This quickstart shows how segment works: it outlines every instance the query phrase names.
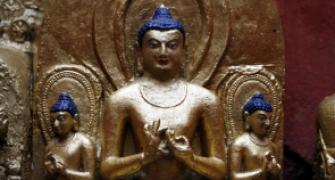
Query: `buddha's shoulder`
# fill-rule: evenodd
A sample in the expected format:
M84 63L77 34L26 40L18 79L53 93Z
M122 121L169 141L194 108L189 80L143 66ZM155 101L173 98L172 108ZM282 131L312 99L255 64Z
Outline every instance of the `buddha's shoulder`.
M116 102L127 102L125 101L130 100L139 96L139 84L138 82L134 82L114 92L110 95L109 95L108 99L111 101Z
M196 84L190 83L188 83L188 91L190 96L195 98L203 102L212 104L213 103L217 103L218 99L218 97L211 91L203 87Z

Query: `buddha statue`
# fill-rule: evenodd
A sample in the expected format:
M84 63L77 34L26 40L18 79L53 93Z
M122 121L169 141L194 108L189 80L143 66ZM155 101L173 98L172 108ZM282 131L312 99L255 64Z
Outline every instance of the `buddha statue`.
M318 110L318 136L317 151L315 173L317 177L315 178L324 179L330 180L335 178L335 135L334 131L335 121L335 94L326 97L320 102Z
M274 179L278 178L281 168L276 157L276 148L275 144L271 142L269 138L267 137L270 126L270 117L272 110L271 104L265 101L263 95L258 92L243 106L243 116L245 132L234 140L229 150L230 176L232 180L248 180L255 179L259 180Z
M137 174L136 179L189 179L189 172L195 172L211 179L221 179L225 177L224 148L224 135L221 105L218 97L208 90L202 87L188 82L183 79L183 69L185 61L185 31L182 23L174 19L166 7L162 6L157 8L151 20L145 23L138 32L138 45L137 49L139 66L142 66L143 72L140 77L127 86L120 89L106 99L102 128L102 138L101 173L104 179L128 178ZM134 135L134 139L138 152L125 156L124 149L126 126ZM200 144L202 153L197 153L192 146L192 142L199 131L201 138Z
M62 92L59 96L58 101L51 107L50 114L53 129L56 135L48 144L46 150L45 162L44 163L48 174L46 179L68 180L72 179L81 180L90 180L94 178L95 162L95 148L92 142L83 134L76 131L79 124L79 117L76 105L70 95L66 92Z

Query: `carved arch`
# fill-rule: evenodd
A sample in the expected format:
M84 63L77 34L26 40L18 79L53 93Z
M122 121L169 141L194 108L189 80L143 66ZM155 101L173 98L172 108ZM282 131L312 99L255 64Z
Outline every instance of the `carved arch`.
M128 0L124 1L120 0L105 0L97 3L94 18L94 40L97 56L104 71L112 84L118 89L122 87L133 78L136 70L136 61L135 46L137 39L137 31L143 23L151 17L154 11L159 5L164 4L171 10L174 17L181 20L185 25L187 34L186 41L187 48L186 69L186 76L188 80L198 84L203 85L210 80L221 60L227 46L229 29L228 7L226 0L217 0L211 1L199 0L193 1L189 0L185 1L171 1L161 0L157 1L149 0L142 0L134 1Z
M50 120L50 106L57 100L51 98L57 98L60 91L69 91L73 98L79 109L80 121L80 130L88 134L93 138L97 136L97 127L99 123L101 103L101 99L102 89L101 85L97 77L87 69L82 66L78 66L73 65L69 66L61 66L57 67L46 74L41 80L38 86L38 89L40 96L37 107L37 113L39 117L41 129L46 140L49 141L54 135L49 118Z
M221 99L224 109L224 116L227 139L229 144L239 135L243 132L243 128L242 109L246 101L257 91L262 92L267 100L270 101L273 107L273 111L270 119L271 123L269 134L270 139L274 139L278 129L278 127L281 123L283 117L282 100L282 88L277 78L269 71L261 65L247 65L245 66L234 66L228 67L226 71L221 76L215 88L218 94Z

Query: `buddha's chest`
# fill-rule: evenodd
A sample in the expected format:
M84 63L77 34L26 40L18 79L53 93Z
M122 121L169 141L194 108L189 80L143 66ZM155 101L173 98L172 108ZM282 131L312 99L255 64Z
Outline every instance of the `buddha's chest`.
M137 121L132 123L144 125L145 124L149 124L155 121L160 121L160 130L164 129L173 128L177 128L181 129L189 127L195 125L200 117L199 109L197 105L193 104L188 100L179 105L174 107L160 107L154 106L145 102L139 103L134 106L131 111L131 117L132 121Z

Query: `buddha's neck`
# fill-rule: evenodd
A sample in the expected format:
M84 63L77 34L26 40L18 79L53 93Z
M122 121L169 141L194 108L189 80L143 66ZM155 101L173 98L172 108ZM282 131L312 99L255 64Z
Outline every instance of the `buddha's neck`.
M155 84L153 85L164 87L173 85L176 82L182 79L180 75L178 74L177 74L173 76L167 76L163 77L164 75L161 77L152 76L151 74L147 73L145 73L142 78L144 80L148 83L151 84Z

